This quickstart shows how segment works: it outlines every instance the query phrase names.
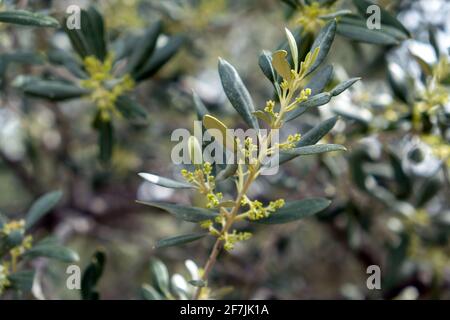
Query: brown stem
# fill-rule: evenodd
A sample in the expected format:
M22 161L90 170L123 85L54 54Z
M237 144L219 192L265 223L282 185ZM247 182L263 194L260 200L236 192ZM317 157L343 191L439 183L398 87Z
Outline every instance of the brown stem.
M235 218L240 207L240 204L243 198L254 179L254 173L250 174L236 200L232 210L226 223L221 232L221 236L222 235L226 234L233 224ZM203 273L200 280L207 281L210 272L215 264L216 260L221 248L222 241L220 235L216 241L212 250L205 265ZM202 288L198 288L194 296L194 299L197 300L201 294Z

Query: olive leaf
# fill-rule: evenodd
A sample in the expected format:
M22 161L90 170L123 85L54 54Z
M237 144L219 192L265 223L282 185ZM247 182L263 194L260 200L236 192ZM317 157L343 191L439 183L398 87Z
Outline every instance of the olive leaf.
M188 234L180 235L172 237L165 238L160 240L156 243L155 248L162 248L181 245L199 240L205 237L209 233L191 233L193 234Z
M83 273L81 284L81 296L83 300L99 300L100 297L98 292L96 291L96 287L103 273L106 261L106 254L102 251L96 251L92 257L90 264L86 268Z
M161 293L165 296L170 296L169 281L169 274L166 266L161 261L157 259L153 259L150 263L150 272L152 280L152 283L158 290Z
M303 135L300 140L295 146L297 148L313 145L320 141L324 136L330 132L335 125L339 117L333 117L326 120L317 125ZM292 155L284 153L279 155L279 164L284 163L296 157L296 155Z
M57 20L49 16L24 10L9 10L0 12L0 22L16 24L28 26L46 27L57 28L60 26Z
M156 175L148 173L139 173L138 175L147 181L154 184L168 188L181 189L194 188L191 184L174 180Z
M272 62L273 66L276 71L283 79L287 80L291 79L292 74L291 73L291 68L286 58L287 54L288 53L284 50L280 50L275 52L272 54Z
M140 68L142 68L153 53L156 46L157 40L161 32L162 26L161 21L157 21L145 31L144 35L139 38L138 43L139 45L133 50L126 67L125 70L126 73L131 73L133 77L138 73Z
M236 142L234 136L230 132L225 124L216 118L210 115L205 115L203 118L203 126L207 129L209 134L225 147L234 152L236 151Z
M310 52L314 52L319 47L319 51L317 57L309 68L306 74L307 75L315 71L324 60L328 54L333 42L335 36L337 25L336 20L332 20L322 28L314 42L311 48Z
M240 76L234 67L224 59L219 58L219 73L223 88L225 93L232 105L235 109L241 116L246 123L251 127L258 130L259 126L256 117L252 114L255 110L252 99Z
M71 99L75 98L79 98L89 93L89 91L72 84L65 82L53 80L32 80L32 81L25 83L22 88L25 94L32 96L41 98L45 98L54 101L62 101Z
M137 71L132 74L133 78L137 81L141 81L146 79L153 75L161 68L177 53L184 42L184 37L176 36L169 39L167 43L161 48L157 48L149 60Z
M63 195L62 191L53 191L42 196L37 200L36 200L28 211L26 217L26 223L25 228L28 229L35 225L42 217L51 211L61 199Z
M25 252L24 257L32 258L39 257L43 257L52 258L67 263L71 263L79 261L79 257L76 252L66 247L62 246L57 243L55 239L51 238L47 238L35 244L30 249Z
M290 121L298 117L307 111L311 108L321 106L326 104L330 101L332 97L339 95L350 87L355 83L361 79L359 78L351 78L341 83L336 86L329 92L324 92L320 93L308 98L306 101L299 103L297 107L292 111L287 114L284 121Z
M305 86L305 88L307 88L311 89L311 95L313 96L318 94L322 92L331 80L333 73L333 68L331 65L327 65L314 73L314 75Z
M280 224L287 223L295 221L311 216L320 212L324 210L331 204L330 200L323 198L310 198L296 201L286 202L284 206L273 213L269 217L261 219L255 220L250 221L263 224Z
M150 206L158 208L166 211L173 215L178 219L190 222L200 222L213 219L218 215L218 213L207 209L195 207L186 206L163 202L152 202L136 201L139 203Z
M284 154L295 155L295 156L310 155L323 153L335 151L345 151L347 150L344 146L336 144L320 144L318 145L306 146L302 147L294 148L281 152Z

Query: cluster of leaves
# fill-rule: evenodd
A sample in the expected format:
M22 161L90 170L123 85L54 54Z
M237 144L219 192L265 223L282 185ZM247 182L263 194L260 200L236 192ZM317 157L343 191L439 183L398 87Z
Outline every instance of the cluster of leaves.
M410 35L407 29L392 15L377 4L377 10L371 10L372 2L365 0L353 0L351 1L357 12L355 13L348 8L347 1L329 0L308 0L304 1L296 0L282 0L290 6L289 15L301 28L302 32L312 34L328 21L332 19L338 19L339 23L337 29L337 33L351 40L380 45L395 45L408 38ZM368 25L374 23L375 19L379 19L379 28L369 28ZM340 10L340 4L343 4Z
M185 260L185 266L189 273L189 277L177 273L170 276L166 265L162 261L155 259L150 262L149 268L151 284L144 283L141 288L141 295L144 300L168 300L179 299L184 300L193 298L195 294L195 289L198 287L204 287L205 283L200 280L200 270L196 264L191 260Z
M88 98L97 106L93 116L93 128L99 132L100 159L107 164L112 155L114 143L113 116L118 116L131 120L146 119L148 112L131 97L131 91L140 83L153 75L169 60L176 54L183 41L181 37L173 37L167 40L163 46L158 46L157 42L162 32L162 24L158 21L145 30L142 34L132 36L109 43L108 36L105 29L104 18L94 7L90 7L86 10L81 10L80 21L80 29L69 27L73 22L67 20L75 17L68 17L64 23L64 29L77 56L60 49L53 49L47 53L47 59L51 64L65 68L72 75L64 78L59 75L54 75L43 78L28 77L22 80L21 87L25 94L57 102L73 99ZM28 18L36 16L33 14Z
M345 199L323 217L325 222L332 223L346 216L348 240L351 244L362 233L372 245L384 248L380 254L386 258L384 282L384 297L392 299L403 285L415 279L422 268L431 270L432 277L431 290L436 298L440 296L449 253L448 195L449 185L448 169L449 165L449 115L447 106L449 94L448 79L449 73L448 54L440 49L434 31L430 28L429 37L437 62L432 66L418 56L411 53L401 56L405 64L416 62L421 71L418 75L401 68L397 62L389 62L386 72L393 99L389 104L379 103L377 95L371 95L366 106L339 108L333 109L346 120L347 129L333 138L354 147L347 157L349 176L344 175L346 171L327 161L323 162L339 186L349 177L355 194L339 192L339 197ZM388 235L380 239L376 233L380 225L384 226L383 232ZM353 244L355 251L368 249L361 244ZM382 263L372 256L371 263ZM354 91L355 98L362 92Z
M35 271L29 269L29 262L34 259L40 257L46 257L68 263L72 263L79 260L78 254L70 249L60 245L57 240L52 237L45 238L36 242L30 234L30 230L47 214L57 205L62 196L61 191L55 191L44 195L33 203L23 220L10 220L0 214L0 295L5 294L7 290L14 290L18 295L22 294L26 294L31 290L35 275Z
M248 189L265 168L262 159L270 156L278 157L280 165L301 155L317 154L330 151L345 150L344 146L329 144L315 144L333 128L337 118L328 119L309 131L301 138L299 134L292 135L283 143L271 144L270 135L276 130L282 128L285 123L298 117L310 109L328 103L332 97L340 94L359 79L351 79L336 86L329 92L323 92L329 77L330 67L325 67L309 78L325 59L333 41L336 30L336 21L330 21L320 32L306 54L302 54L299 50L301 39L295 37L286 29L287 41L281 48L273 53L263 52L259 60L262 71L272 83L275 89L277 101L269 100L263 110L255 110L252 99L238 73L232 65L223 59L219 59L219 72L223 88L230 102L249 127L257 130L261 127L258 118L270 129L267 136L258 134L257 141L247 138L242 141L236 137L230 137L226 126L218 119L210 115L199 99L194 97L199 115L207 131L222 147L235 156L240 156L246 161L228 164L224 168L217 165L213 173L213 164L201 160L203 152L201 145L193 135L188 142L190 158L195 165L194 171L181 171L188 183L181 182L151 174L140 174L149 182L169 188L193 188L206 197L207 209L168 203L154 202L144 204L160 208L183 220L198 223L217 239L213 250L200 279L205 283L221 245L227 250L232 250L236 242L248 239L252 234L233 229L234 225L246 222L264 224L278 224L292 222L315 214L327 208L331 202L324 198L312 198L294 201L275 200L265 206L257 200L253 200L247 195ZM157 243L157 248L183 244L203 238L207 233L195 233L164 239ZM234 180L236 186L235 199L225 201L221 192L216 192L217 183L226 181L228 179ZM207 297L206 291L202 288L197 291L195 297Z

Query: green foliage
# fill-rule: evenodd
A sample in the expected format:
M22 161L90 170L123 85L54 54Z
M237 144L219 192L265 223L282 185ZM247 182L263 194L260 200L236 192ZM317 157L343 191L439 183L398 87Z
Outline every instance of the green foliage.
M133 121L147 118L147 111L135 101L130 95L135 86L153 75L177 53L183 42L182 37L173 37L168 40L167 44L160 48L156 46L157 40L162 32L162 25L159 21L148 28L145 33L134 38L134 45L139 44L139 50L129 50L123 54L115 57L111 49L112 45L106 32L104 18L95 7L91 6L86 10L81 10L81 29L69 29L65 20L63 29L70 40L73 49L77 55L57 49L48 52L49 62L65 67L70 72L78 79L48 79L30 78L22 84L22 91L28 95L53 101L62 101L80 98L89 98L97 109L93 116L93 128L98 131L99 139L99 157L103 164L108 164L113 154L115 139L112 117L118 116Z
M93 255L89 264L85 269L82 276L81 285L81 298L84 300L99 300L100 294L96 290L97 285L103 273L106 261L106 254L102 251L96 251Z
M45 194L33 203L26 216L26 220L9 220L5 217L1 216L0 223L0 296L10 289L15 290L17 294L27 295L31 290L34 278L34 270L18 270L24 269L28 266L27 261L41 257L45 257L68 263L78 262L79 258L78 254L70 249L60 245L56 239L52 238L47 238L35 243L32 236L28 234L30 229L55 207L63 195L61 191L56 191Z

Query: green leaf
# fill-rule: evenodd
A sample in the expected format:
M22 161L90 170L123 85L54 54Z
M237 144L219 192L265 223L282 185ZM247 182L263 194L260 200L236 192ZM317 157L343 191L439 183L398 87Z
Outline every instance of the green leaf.
M125 95L122 95L117 98L115 105L117 109L125 118L130 119L136 119L140 118L142 119L146 119L148 115L147 111L139 104L135 101L129 97Z
M171 237L165 238L160 240L156 243L155 248L162 248L174 246L177 246L196 241L204 237L209 234L207 233L195 233L191 234L187 234Z
M183 182L181 182L171 179L163 177L148 173L139 173L139 176L151 183L168 188L181 189L185 189L194 188L191 184Z
M322 68L314 74L314 75L309 81L305 87L311 89L311 95L313 96L318 94L322 92L330 81L332 77L333 73L333 67L330 65L326 65L326 66Z
M41 98L45 98L54 101L61 101L81 97L88 94L90 92L87 90L79 87L73 84L63 82L54 80L33 80L25 84L22 88L25 94L32 96Z
M258 129L259 127L256 117L252 114L255 110L252 99L248 91L236 70L233 66L223 59L219 57L219 73L224 91L232 105L241 116L243 119L251 128Z
M150 272L152 280L152 283L160 293L167 297L170 296L169 285L169 274L167 268L164 263L157 259L153 259L150 263Z
M168 61L177 53L184 41L183 37L172 37L164 47L157 49L151 57L138 72L136 72L133 76L136 81L141 81L146 79L153 75Z
M311 216L320 212L324 210L331 204L330 200L323 198L307 198L309 199L297 200L299 201L286 202L284 206L273 213L269 217L257 220L251 221L252 222L260 223L265 224L280 224L287 223L302 219Z
M94 55L94 53L90 47L88 41L86 37L81 29L74 28L70 29L67 26L67 16L63 24L63 26L64 30L70 41L73 48L78 54L81 58L84 58L90 55Z
M215 218L219 214L213 211L202 208L195 207L191 207L168 203L160 202L150 202L136 201L139 203L150 206L154 207L159 208L168 212L173 215L177 218L185 221L197 223L206 220L210 220Z
M315 145L319 141L327 134L330 132L335 125L339 117L333 117L322 122L310 130L302 136L300 140L296 145L297 148L306 146ZM284 163L296 157L296 155L280 154L279 159L279 164Z
M139 38L138 43L139 45L133 50L126 67L126 73L131 73L133 77L139 72L140 68L142 68L153 53L156 46L157 40L161 32L162 25L161 21L157 21L145 31L144 35Z
M415 198L416 207L421 208L425 206L429 201L437 195L441 187L441 183L438 178L432 177L425 180L420 187Z
M52 64L64 66L68 70L74 75L79 78L84 79L88 77L86 73L82 68L82 65L69 53L63 50L59 49L52 49L47 55L48 59Z
M30 258L43 257L52 258L64 262L71 263L79 261L79 257L77 253L70 249L60 245L56 243L55 239L46 239L41 241L25 252L24 256Z
M315 48L321 48L316 59L306 74L309 74L316 70L326 57L331 47L335 36L337 24L335 20L331 20L326 26L322 28L314 42L311 48L310 52L314 52Z
M24 292L30 292L32 288L34 279L35 272L33 271L20 271L12 274L8 276L8 280L9 279L11 283L11 287L17 290Z
M44 27L59 28L59 22L55 19L49 16L24 10L9 10L0 12L0 22L16 24L30 26Z
M274 84L276 80L276 77L274 69L272 63L272 55L269 51L264 51L260 54L258 63L260 68L269 81Z
M151 286L147 284L143 284L141 288L141 293L142 297L146 300L163 300L163 297Z
M102 276L106 260L106 255L101 251L96 251L92 257L90 264L86 268L83 273L81 284L81 296L83 300L99 300L99 294L96 290L97 284L101 277Z
M350 87L355 83L361 79L362 78L351 78L339 84L335 87L333 88L331 92L330 92L332 96L336 96L340 94L346 90Z
M309 98L305 101L300 103L295 109L287 114L285 118L285 122L290 121L298 117L303 114L311 108L321 106L327 104L331 99L331 98L340 94L350 87L355 83L361 79L359 78L351 78L341 83L336 86L329 92L323 92L315 95Z
M96 126L99 132L99 158L102 163L105 164L109 164L113 154L114 140L114 133L113 126L111 121L106 121L100 120Z
M343 10L339 10L335 12L329 14L323 15L320 16L321 19L327 19L325 20L332 19L347 15L352 14L352 11L350 10L345 9Z
M42 196L37 200L33 204L29 210L26 216L26 224L25 228L28 229L32 227L36 223L45 215L51 211L61 199L63 195L62 191L53 191Z
M193 99L194 105L196 109L198 120L202 121L204 116L208 114L209 113L206 107L196 92L193 92Z
M337 33L350 39L362 42L381 45L394 45L398 44L400 40L404 40L405 38L404 34L399 32L397 29L393 29L392 27L384 26L379 30L375 29L368 29L365 20L364 20L357 16L350 16L341 18L340 22L337 27Z
M221 181L225 180L230 177L234 175L238 168L238 165L236 164L229 164L227 165L226 165L225 169L221 170L216 176L216 181Z
M290 121L298 117L310 109L316 107L327 104L331 99L332 95L328 92L323 92L309 98L305 101L300 103L294 110L285 115L285 122Z
M441 54L439 46L437 39L436 40L437 29L435 26L431 25L428 27L428 31L429 41L431 45L432 46L436 56L438 59L441 55Z
M81 31L83 35L86 40L88 51L98 58L101 62L105 60L107 54L105 29L102 15L98 12L94 6L90 6L87 10L81 10L81 15L80 19L81 23Z
M393 170L397 188L396 196L399 198L406 198L411 194L412 190L412 182L410 178L403 169L401 159L391 150L389 150L388 153L390 163Z
M202 287L206 287L207 285L205 281L201 280L189 280L188 283L195 287L202 288Z
M217 142L221 144L225 147L234 152L236 151L236 146L237 144L234 135L226 130L228 129L225 124L216 118L208 114L203 117L203 126L207 129L209 134L214 137Z
M335 151L345 151L347 150L344 146L336 144L321 144L317 145L307 146L295 148L284 151L281 153L298 156L309 155L310 155L323 153Z
M399 21L387 11L380 6L378 5L381 15L381 24L391 26L405 34L405 36L409 36L409 32L403 25L400 21ZM370 15L371 14L367 12L367 8L372 5L374 5L374 3L366 0L353 0L354 5L356 6L360 14L367 19Z

